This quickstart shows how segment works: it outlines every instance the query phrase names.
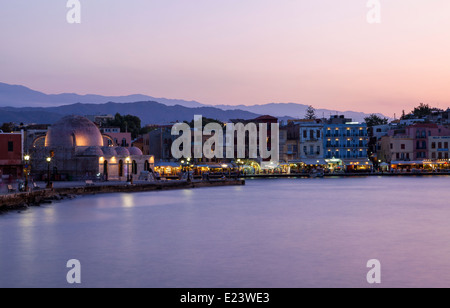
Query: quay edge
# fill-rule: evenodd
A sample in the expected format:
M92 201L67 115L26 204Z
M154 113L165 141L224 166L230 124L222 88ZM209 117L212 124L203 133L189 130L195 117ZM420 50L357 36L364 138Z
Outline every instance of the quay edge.
M32 205L39 205L42 203L47 203L54 200L60 200L76 196L107 193L140 192L162 190L170 190L192 188L214 187L227 186L245 185L245 179L238 179L234 180L212 180L208 182L193 182L181 181L150 183L141 183L130 185L126 184L122 185L101 185L83 186L63 188L45 189L38 190L31 192L26 192L11 194L0 195L0 210L11 210L23 208Z

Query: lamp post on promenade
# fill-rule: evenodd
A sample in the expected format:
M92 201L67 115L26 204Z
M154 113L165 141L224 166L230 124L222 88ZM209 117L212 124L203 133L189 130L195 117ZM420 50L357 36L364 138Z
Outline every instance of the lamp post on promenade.
M52 159L51 157L47 157L46 160L48 165L47 176L47 188L52 188L52 185L50 181L50 164Z
M31 169L29 164L30 160L30 154L29 156L28 154L24 156L25 166L24 170L25 172L25 191L28 191L28 177Z
M130 179L130 157L128 157L126 158L127 168L127 182L128 182L132 181Z

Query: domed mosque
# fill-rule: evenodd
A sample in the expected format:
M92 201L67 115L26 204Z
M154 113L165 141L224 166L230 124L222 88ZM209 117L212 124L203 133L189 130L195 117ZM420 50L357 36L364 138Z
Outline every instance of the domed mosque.
M133 147L128 148L112 146L106 146L109 136L102 135L98 127L87 118L80 116L73 115L64 117L49 128L45 137L44 147L39 147L35 146L30 154L31 155L34 174L41 178L46 176L48 169L47 157L51 157L50 166L52 174L57 178L63 180L77 180L98 179L123 181L127 180L128 175L132 175L136 180L142 171L149 171L153 170L154 164L154 157L149 155L143 155L140 149Z

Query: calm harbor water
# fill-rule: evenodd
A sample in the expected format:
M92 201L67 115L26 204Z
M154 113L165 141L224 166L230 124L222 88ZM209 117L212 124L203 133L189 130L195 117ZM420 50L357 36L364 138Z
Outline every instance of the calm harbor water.
M66 261L77 258L81 263L82 287L186 287L190 288L233 287L371 287L366 280L368 259L381 260L382 287L450 287L450 177L368 177L363 178L287 179L271 179L247 180L247 186L89 196L19 212L15 211L0 215L0 287L73 287L66 282Z

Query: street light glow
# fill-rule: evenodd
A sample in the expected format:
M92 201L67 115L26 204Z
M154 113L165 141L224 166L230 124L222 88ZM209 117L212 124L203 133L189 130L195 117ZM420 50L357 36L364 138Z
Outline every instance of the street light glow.
M25 161L29 161L30 160L30 156L29 155L25 155L24 158Z
M46 160L49 164L51 161L51 157L47 157Z

